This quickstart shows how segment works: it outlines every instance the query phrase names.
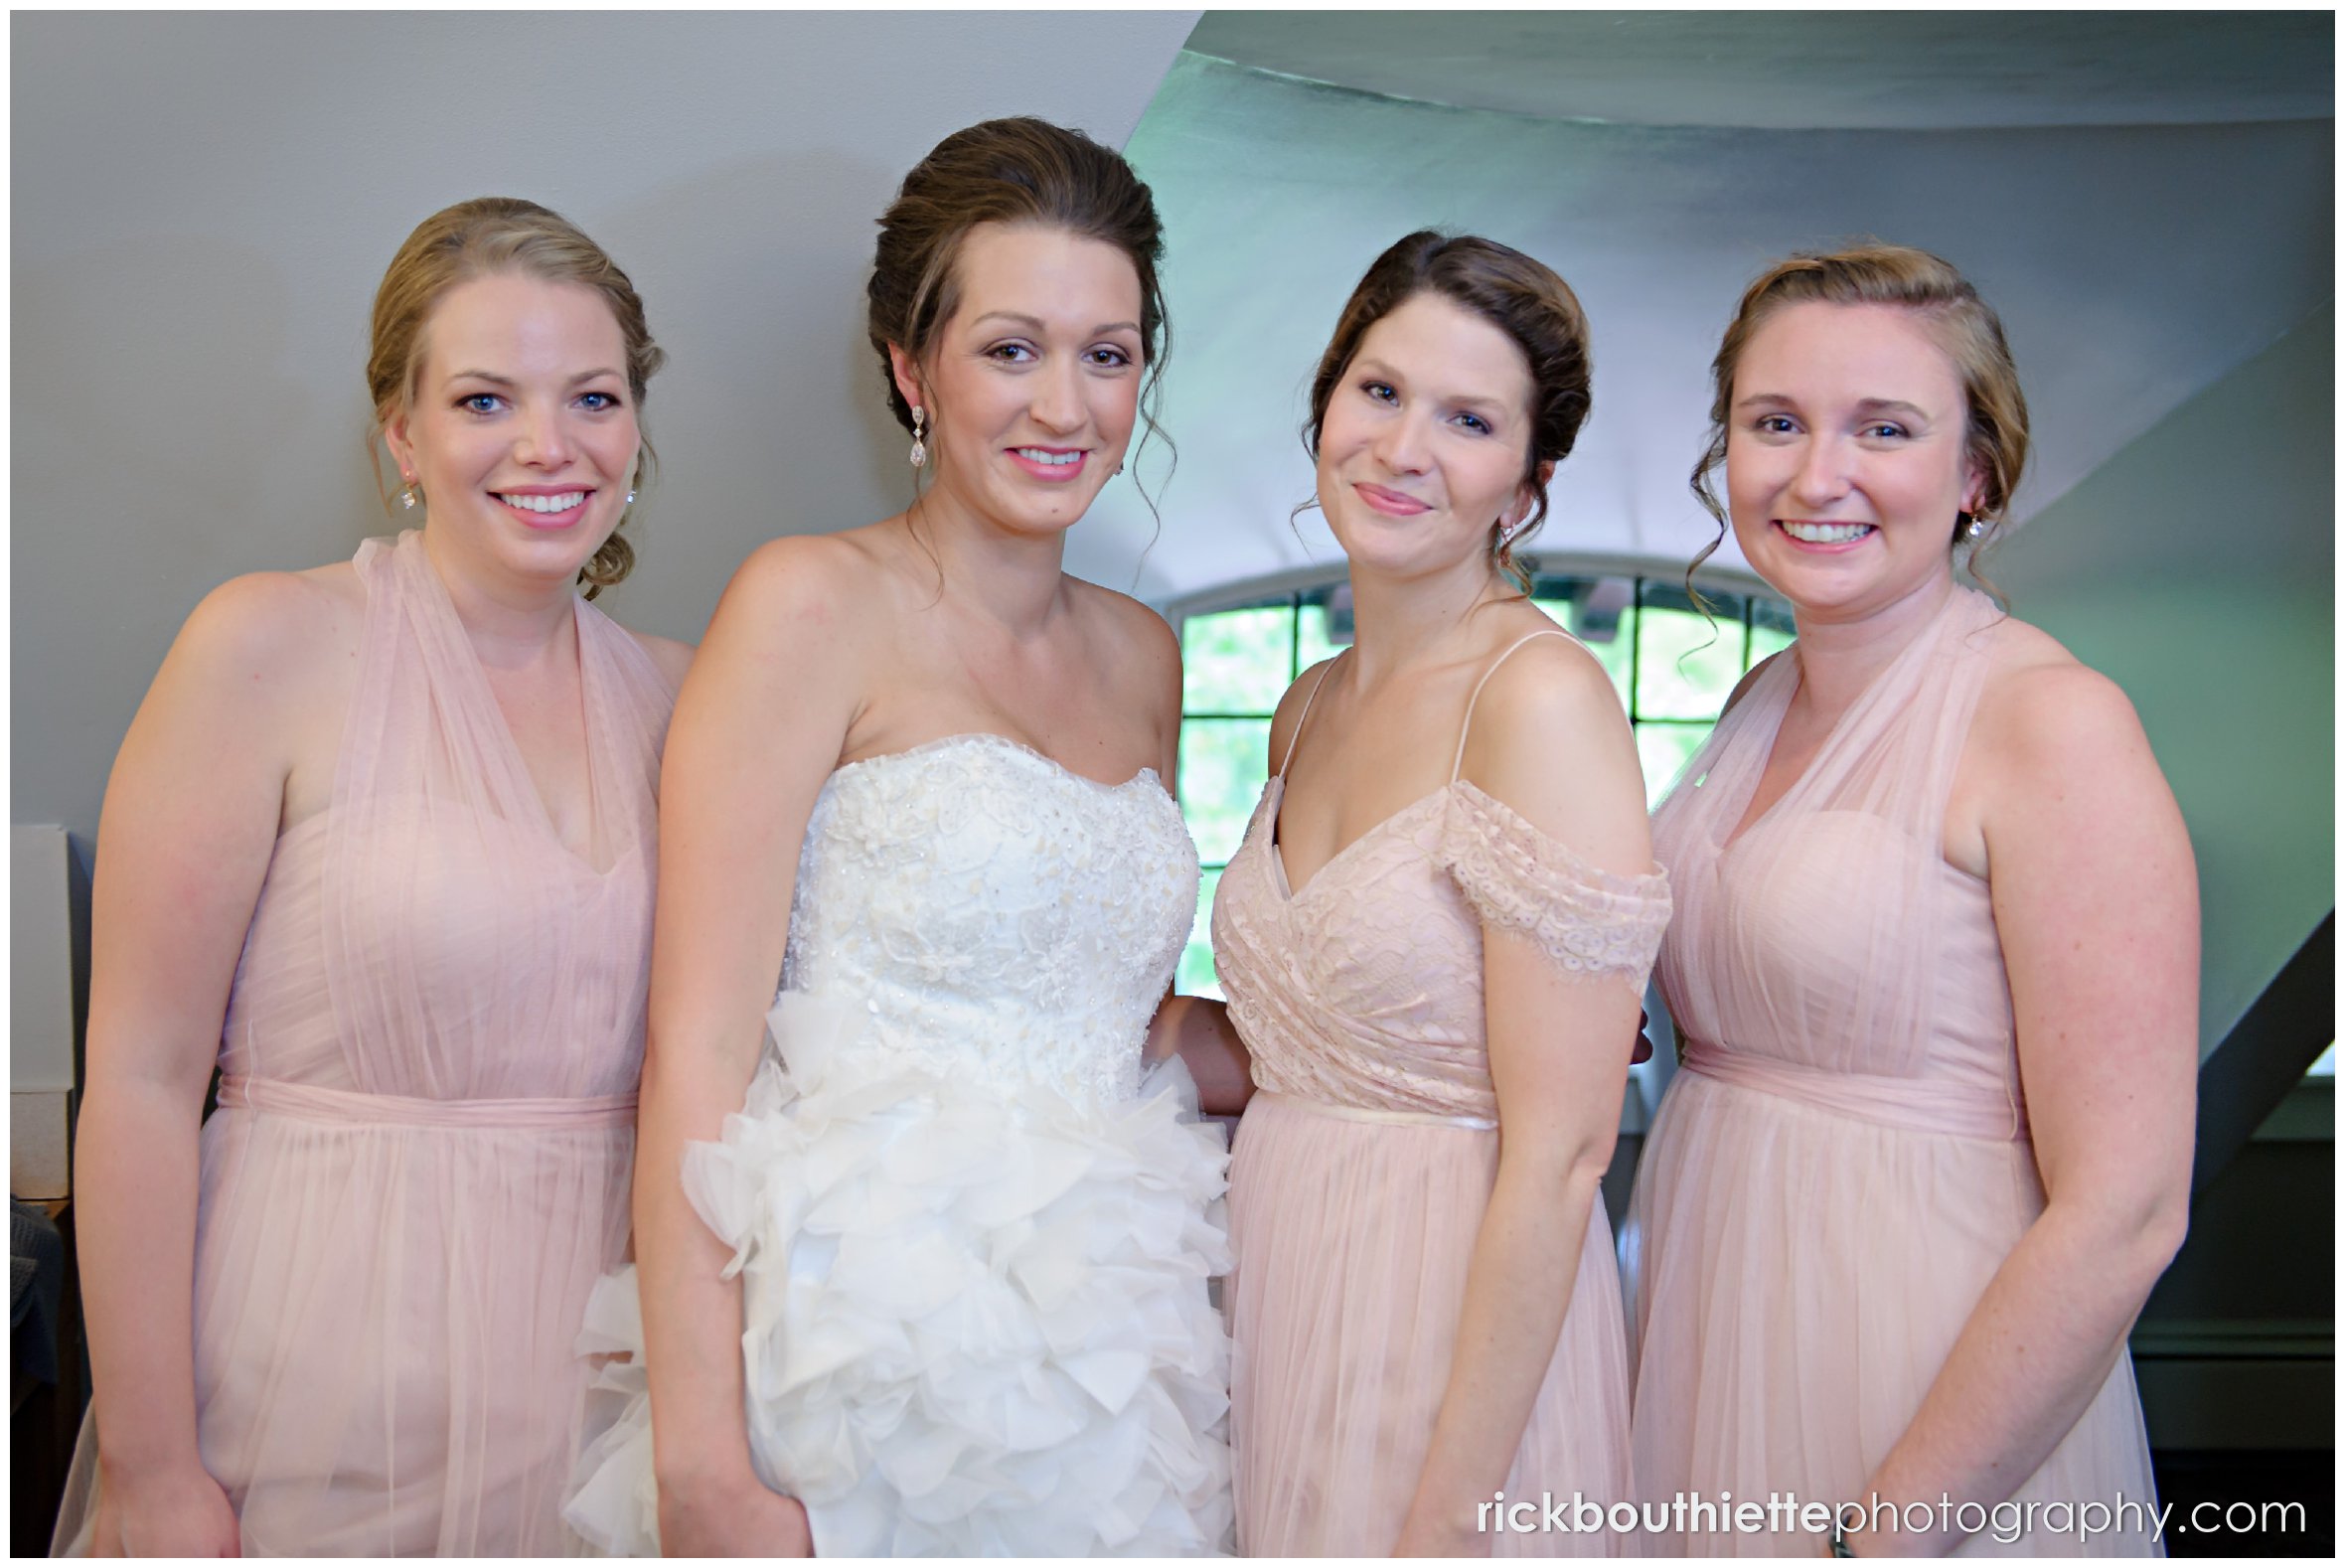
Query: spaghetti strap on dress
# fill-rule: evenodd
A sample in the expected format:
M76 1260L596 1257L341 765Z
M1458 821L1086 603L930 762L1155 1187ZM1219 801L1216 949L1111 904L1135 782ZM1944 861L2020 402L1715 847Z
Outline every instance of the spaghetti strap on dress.
M2013 1010L1986 882L1947 863L1942 849L1947 799L1988 669L1995 606L1981 594L1960 588L1850 708L1786 795L1738 835L1800 676L1796 652L1779 655L1726 715L1656 813L1653 844L1678 899L1658 973L1684 1051L1642 1159L1623 1244L1635 1330L1637 1478L1643 1498L1794 1495L1799 1503L1863 1501L1863 1483L1908 1426L1987 1283L2044 1205L2019 1082ZM2097 1397L2016 1498L2154 1502L2148 1450L2128 1357L2121 1352ZM1816 1536L1737 1532L1688 1518L1652 1541L1664 1553L1813 1554ZM2036 1531L2007 1542L1973 1533L1959 1553L2036 1555L2081 1549L2076 1539ZM2146 1532L2116 1532L2083 1543L2083 1551L2139 1554L2156 1548Z
M237 1512L245 1555L552 1555L576 1547L558 1518L588 1368L573 1351L590 1288L625 1252L635 1097L644 1039L658 763L674 690L636 640L581 599L573 599L592 792L591 834L581 854L559 839L418 533L362 545L355 564L368 596L359 670L328 808L281 834L260 891L226 1015L218 1111L203 1128L192 1307L200 1455ZM85 1424L57 1542L85 1549L95 1501L94 1431Z
M1385 1555L1396 1545L1446 1390L1471 1255L1497 1172L1498 1108L1488 1071L1483 993L1483 934L1492 926L1525 933L1561 968L1590 982L1641 990L1670 904L1662 876L1617 876L1591 864L1456 772L1451 781L1371 829L1297 892L1290 888L1275 840L1285 772L1269 781L1243 844L1221 877L1212 920L1216 964L1259 1087L1241 1124L1232 1167L1232 1423L1240 1551L1250 1555ZM1628 1370L1611 1233L1600 1201L1592 1206L1568 1315L1505 1486L1508 1497L1581 1494L1603 1503L1628 1498ZM1498 1533L1495 1554L1610 1554L1615 1537L1601 1533Z

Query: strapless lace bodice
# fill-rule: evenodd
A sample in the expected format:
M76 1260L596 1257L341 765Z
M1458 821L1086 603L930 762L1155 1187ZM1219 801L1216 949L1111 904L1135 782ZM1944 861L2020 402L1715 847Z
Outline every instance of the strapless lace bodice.
M838 768L816 799L799 863L781 994L766 1019L773 1044L719 1143L692 1145L682 1178L698 1213L732 1251L742 1287L742 1370L751 1458L767 1484L802 1500L819 1556L1174 1556L1226 1551L1230 1532L1227 1339L1205 1284L1230 1263L1219 1211L1228 1156L1218 1126L1197 1120L1194 1088L1176 1057L1142 1075L1144 1033L1187 936L1199 875L1194 845L1153 770L1113 787L1086 779L1003 736L967 733ZM658 1554L658 1507L639 1301L629 1273L596 1298L580 1350L609 1358L597 1390L624 1408L583 1447L568 1519L606 1553Z
M1143 1035L1188 934L1199 878L1197 856L1176 808L1152 769L1114 787L1085 778L1003 736L970 733L846 765L828 779L811 816L797 875L783 986L863 1010L872 1021L859 1048L875 1070L911 1065L978 1085L1052 1087L1079 1099L1127 1100L1140 1089Z

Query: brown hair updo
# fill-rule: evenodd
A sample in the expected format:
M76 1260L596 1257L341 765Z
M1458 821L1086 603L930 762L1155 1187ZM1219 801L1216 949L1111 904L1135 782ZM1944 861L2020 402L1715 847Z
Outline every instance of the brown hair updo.
M1792 304L1888 305L1914 311L1954 366L1966 396L1966 461L1982 477L1977 510L1955 516L1949 543L1959 544L1973 517L1984 524L2003 515L2024 468L2029 446L2028 409L1999 318L1954 266L1932 253L1908 246L1871 242L1831 252L1802 252L1771 266L1746 288L1712 365L1713 392L1708 441L1689 478L1695 496L1719 524L1720 533L1692 561L1697 566L1723 542L1730 518L1711 485L1711 476L1726 460L1734 381L1742 354L1755 334L1776 312ZM1972 551L1972 560L1995 538L1991 531Z
M650 335L643 306L628 275L581 231L544 206L512 197L483 197L456 204L428 218L411 233L390 264L376 295L366 378L375 412L374 438L379 441L387 424L414 395L423 358L425 328L440 299L454 286L483 275L517 274L552 283L579 284L597 291L609 307L623 335L628 386L640 419L648 382L666 359ZM579 573L587 599L625 579L635 560L631 545L615 529ZM647 433L642 439L646 460L656 470L657 459Z
M1511 541L1501 542L1493 528L1492 549L1497 567L1529 592L1529 572L1512 559L1512 549L1544 523L1549 499L1538 469L1568 455L1591 408L1591 357L1588 324L1576 295L1557 273L1532 257L1503 244L1476 235L1448 236L1433 231L1418 231L1393 243L1370 265L1345 305L1313 380L1303 445L1316 462L1329 403L1370 327L1419 293L1432 293L1461 306L1504 333L1524 356L1532 384L1531 437L1525 452L1522 483L1533 493L1533 510Z
M1163 253L1162 226L1150 191L1121 155L1081 133L1030 116L985 121L947 136L904 177L896 197L878 221L880 233L867 288L867 335L880 366L890 407L901 426L911 430L911 409L894 384L887 357L890 344L923 363L939 330L959 306L959 287L954 267L963 239L983 223L1041 226L1114 245L1132 261L1140 283L1142 348L1147 370L1140 409L1148 434L1162 436L1154 411L1170 340L1158 272Z

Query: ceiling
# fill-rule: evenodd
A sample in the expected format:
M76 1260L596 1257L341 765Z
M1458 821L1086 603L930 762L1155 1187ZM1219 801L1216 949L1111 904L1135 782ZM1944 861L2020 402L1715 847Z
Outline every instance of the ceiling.
M1421 226L1489 235L1556 266L1584 300L1595 336L1595 414L1556 479L1546 549L1683 561L1715 532L1685 486L1704 429L1706 367L1741 287L1780 256L1865 235L1931 248L1958 264L2002 314L2034 412L2035 456L2016 509L2023 522L2171 411L2333 297L2332 20L2325 14L2031 17L1743 13L1725 17L1571 13L1303 15L1213 12L1201 19L1126 147L1163 207L1171 247L1165 274L1174 334L1162 417L1178 444L1177 476L1166 484L1161 453L1134 464L1157 513L1128 478L1113 486L1068 549L1073 568L1167 604L1338 558L1315 513L1288 521L1313 484L1297 436L1308 376L1351 284L1386 243Z
M1189 51L1255 69L1395 97L1531 116L1627 124L1723 126L1780 129L1857 128L1937 129L2065 125L2208 124L2328 117L2333 100L2333 19L2328 12L1206 12L1187 41Z

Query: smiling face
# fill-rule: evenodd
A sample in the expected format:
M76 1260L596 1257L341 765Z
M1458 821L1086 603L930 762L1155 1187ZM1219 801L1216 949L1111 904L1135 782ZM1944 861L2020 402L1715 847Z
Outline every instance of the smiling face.
M1804 302L1778 309L1753 333L1735 369L1726 451L1728 506L1738 544L1754 568L1809 618L1858 619L1921 591L1951 574L1950 546L1957 512L1973 509L1980 484L1966 452L1967 400L1955 366L1916 312L1895 306Z
M1523 354L1502 330L1439 294L1415 293L1368 328L1329 396L1319 433L1318 494L1329 526L1352 562L1407 576L1439 570L1471 557L1490 559L1493 529L1522 519L1533 500L1523 478L1531 440L1532 378Z
M386 423L386 438L403 477L420 485L428 511L427 531L437 545L478 565L534 579L568 583L620 522L639 445L638 416L628 390L624 336L607 302L590 287L511 274L476 277L449 289L426 319L409 403Z
M918 367L899 347L889 351L898 386L908 402L927 411L936 475L932 495L1004 529L1021 533L1062 531L1079 519L1124 457L1135 424L1144 370L1141 283L1132 261L1116 245L1049 228L985 224L964 236L953 264L959 302Z

